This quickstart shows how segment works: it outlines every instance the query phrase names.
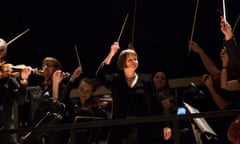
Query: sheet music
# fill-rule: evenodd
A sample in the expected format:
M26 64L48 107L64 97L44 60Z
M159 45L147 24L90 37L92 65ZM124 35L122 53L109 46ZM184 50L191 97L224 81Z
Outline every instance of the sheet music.
M202 132L204 133L206 132L214 135L217 136L217 135L214 131L209 125L204 118L193 118L193 120ZM198 113L199 113L201 112L197 109L188 104L189 103L183 102L184 105L191 114Z

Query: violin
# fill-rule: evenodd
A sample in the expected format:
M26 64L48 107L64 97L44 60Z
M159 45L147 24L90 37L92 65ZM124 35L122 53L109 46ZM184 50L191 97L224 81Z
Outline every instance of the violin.
M7 63L5 64L0 65L0 79L5 78L10 76L15 77L19 77L20 75L21 70L22 70L27 66L25 65L17 65L15 66L11 64ZM37 68L32 68L31 70L33 74L35 74L39 76L44 76L43 70L41 70ZM67 72L63 72L63 77L65 78L67 78L71 75Z
M0 79L12 76L13 77L19 77L20 75L21 70L23 70L26 66L22 64L23 65L17 65L15 66L9 63L3 63L5 64L0 65ZM40 69L39 71L36 67L35 69L32 69L32 71L35 75L36 74L40 75L42 73Z
M99 98L94 98L94 99L88 102L84 105L85 108L92 109L96 108L103 109L107 108L107 107L111 106L111 102L104 100L103 100Z

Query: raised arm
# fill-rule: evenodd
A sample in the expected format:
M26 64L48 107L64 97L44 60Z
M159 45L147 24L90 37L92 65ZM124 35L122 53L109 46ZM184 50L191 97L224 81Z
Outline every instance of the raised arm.
M106 58L105 57L104 63L108 65L109 64L110 64L113 57L117 52L120 48L119 43L118 42L114 42L111 46L111 49L109 53Z
M220 71L216 66L214 62L210 59L203 49L199 46L199 44L194 41L189 41L189 49L194 52L198 54L199 54L201 60L204 66L208 72L212 75L218 74Z
M239 69L240 67L240 48L237 43L237 42L234 37L232 29L230 24L228 23L225 24L223 18L224 17L221 17L221 21L220 24L221 30L225 37L224 38L223 43L224 47L228 48L227 49L227 52L232 61L234 61L234 62Z
M96 76L100 81L105 82L106 74L109 66L112 60L112 59L120 48L119 44L118 42L114 42L111 46L111 48L107 56L102 63L101 63L96 72Z
M224 110L226 108L230 105L232 104L232 102L223 98L219 93L219 91L218 93L215 87L214 88L213 79L211 75L204 74L206 75L203 75L203 81L206 86L208 89L215 103L218 107L220 110Z
M53 78L52 91L52 97L56 99L60 98L59 97L59 88L60 90L59 85L60 84L64 77L62 71L60 70L58 70L54 72L53 76L52 80Z
M240 85L239 81L235 79L236 80L228 80L228 73L227 68L228 70L229 57L226 49L228 48L223 48L220 54L220 55L222 62L221 78L220 82L221 88L229 91L235 91L240 90Z

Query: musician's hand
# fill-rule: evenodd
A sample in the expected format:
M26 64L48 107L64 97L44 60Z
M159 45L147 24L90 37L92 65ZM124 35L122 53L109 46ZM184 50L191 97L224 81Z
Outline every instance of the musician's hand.
M24 144L24 143L26 139L24 136L21 136L19 139L19 144Z
M28 79L28 78L32 71L32 68L30 66L26 66L22 69L21 74L21 79Z
M192 51L197 53L201 53L202 51L201 47L198 45L199 44L194 41L189 41L189 51Z
M225 40L228 40L232 38L233 36L233 34L231 26L229 23L225 23L224 19L221 15L221 20L220 24L222 33L225 35Z
M76 78L78 78L82 72L83 71L81 66L80 66L76 68L71 76L69 80L72 82L74 82Z
M203 83L209 88L212 87L214 87L213 80L212 76L209 74L204 74L202 78Z
M59 84L61 82L64 77L64 75L62 71L60 70L56 70L53 74L53 83Z
M111 46L110 55L113 56L115 55L120 48L119 43L120 42L114 42Z
M229 62L229 58L226 48L225 47L221 50L220 55L220 57L222 61L222 66L226 66L227 67Z
M111 47L110 51L108 55L105 59L104 62L106 65L110 64L113 57L117 52L120 48L120 47L118 42L114 42L111 46Z
M172 132L171 128L167 127L165 127L164 126L163 133L164 140L168 140L171 139L172 136Z

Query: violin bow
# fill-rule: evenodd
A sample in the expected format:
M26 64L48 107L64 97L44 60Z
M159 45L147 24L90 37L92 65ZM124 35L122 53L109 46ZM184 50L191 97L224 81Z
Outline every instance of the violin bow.
M193 39L194 32L196 20L197 13L199 4L199 0L197 0L195 11L193 22L191 34L190 41L194 40ZM188 55L190 55L190 49L188 49Z
M126 16L123 24L119 35L117 39L117 42L119 42L122 34L125 26L126 24L126 22L128 18L128 13Z
M133 10L132 23L131 39L130 43L128 45L128 49L133 49L134 50L135 49L133 45L134 45L135 32L135 28L136 16L137 0L133 0L134 2Z
M224 22L226 25L227 21L226 14L226 9L225 0L223 0L222 2L223 12L223 16Z
M240 14L239 14L237 19L232 30L233 34L235 30L240 18Z
M133 49L134 40L135 36L135 28L136 18L136 14L137 0L133 0L134 2L133 14L132 25L131 39L131 45Z
M7 41L7 45L11 44L13 42L17 39L19 38L29 31L30 31L30 28L27 29L23 32L18 35L14 38L8 42Z
M76 45L73 47L75 47L75 51L76 53L79 66L83 66L81 64L79 55L78 50Z

